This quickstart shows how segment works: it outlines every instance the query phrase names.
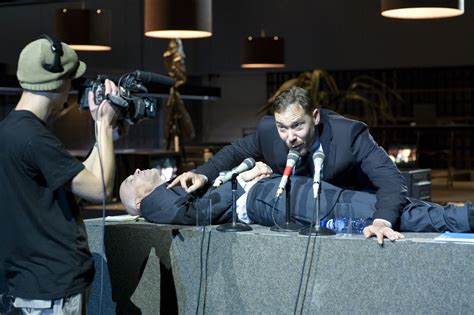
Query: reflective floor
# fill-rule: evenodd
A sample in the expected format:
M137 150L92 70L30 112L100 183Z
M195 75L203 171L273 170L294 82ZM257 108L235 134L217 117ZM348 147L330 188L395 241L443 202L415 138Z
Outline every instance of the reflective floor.
M466 170L462 171L456 170L452 187L447 186L447 177L435 177L437 176L436 172L433 172L432 187L432 201L438 203L442 204L451 203L462 204L466 201L474 202L474 171Z

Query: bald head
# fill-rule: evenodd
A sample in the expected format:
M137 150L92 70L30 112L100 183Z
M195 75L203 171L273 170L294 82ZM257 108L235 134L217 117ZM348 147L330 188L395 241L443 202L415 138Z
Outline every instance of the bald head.
M163 182L157 169L153 169L143 170L137 169L134 174L129 176L121 183L119 191L120 199L127 212L132 215L140 215L140 209L141 201L147 196L156 188L163 183Z

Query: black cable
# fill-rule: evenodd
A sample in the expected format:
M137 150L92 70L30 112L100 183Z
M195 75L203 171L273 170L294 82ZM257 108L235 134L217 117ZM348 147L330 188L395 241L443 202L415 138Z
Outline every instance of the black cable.
M313 244L313 249L311 254L310 263L307 276L303 298L301 307L300 314L302 314L306 297L307 291L308 286L311 274L311 271L315 252L316 238L318 236L318 232L316 232L315 237ZM310 230L312 226L316 224L315 220L316 206L316 202L320 202L320 200L316 199L315 200L315 209L313 212L313 216L311 221ZM300 285L298 293L297 301L296 303L298 303L301 287L301 282L303 277L303 273L300 282ZM337 196L336 200L338 200L340 195L341 197L345 190L341 190L339 196ZM306 259L307 252L308 248L308 245L306 250L305 257L305 261ZM296 307L297 304L295 306L295 315L296 313ZM304 273L304 268L305 268L303 263L303 271ZM311 229L310 231L309 236L311 236ZM320 256L321 255L318 255L318 261ZM319 221L318 224L320 224Z
M297 314L298 303L299 301L301 291L304 275L304 273L306 262L309 246L311 237L311 232L308 236L304 258L303 263L303 267L302 267L300 279L299 286L298 288L296 301L293 314Z
M277 223L275 219L274 213L276 208L276 205L279 199L279 196L277 196L276 198L275 196L274 204L273 204L271 212L273 224L276 225L277 225Z
M301 308L300 313L301 315L303 312L304 307L307 291L307 290L311 274L311 270L312 268L315 250L316 243L317 239L316 240L317 232L316 234L313 243L313 248L311 254L310 262L309 265L308 270L305 287L303 295Z
M203 312L204 315L205 313L207 298L207 286L208 280L207 282L208 276L208 264L209 258L210 242L212 230L210 228L209 232L207 248L206 252L205 267L205 277L204 286L205 284L204 291Z
M200 274L199 287L197 299L196 312L195 311L196 315L200 314L199 313L199 309L201 296L201 292L203 277L203 247L205 236L205 229L203 229L202 234L200 245Z
M278 224L275 218L276 206L277 202L278 203L280 196L276 196L275 199L272 209L271 213L272 215L272 220L274 224L280 230L284 230L282 231L286 230Z
M104 286L104 274L105 240L105 229L106 197L106 189L104 172L103 168L103 164L100 147L99 141L96 140L99 138L100 140L100 135L98 136L97 117L99 113L102 108L100 105L96 113L96 118L94 126L95 131L96 141L99 163L99 167L101 176L102 192L102 210L101 233L101 254L100 277L100 282L99 305L99 314L102 314L103 290Z
M294 309L294 314L297 314L298 303L300 297L304 274L308 252L309 247L312 234L311 230L314 224L316 218L315 217L315 211L313 211L313 216L309 226L310 230L308 234L308 238L304 257L300 280L298 290L296 301ZM306 294L307 285L308 285L311 267L310 265L308 272L307 281L306 280L305 290L304 294ZM300 314L302 314L303 308L304 308L305 296L303 296L303 297ZM314 248L316 241L317 231L315 237L315 238L313 246L313 254L312 256L314 255ZM311 259L310 263L312 263L312 258ZM315 202L317 202L316 198ZM316 203L315 204L316 207Z
M205 311L206 298L207 292L207 265L209 253L210 237L211 231L209 231L208 244L205 260L203 258L205 234L205 223L202 228L202 235L200 245L200 274L199 287L197 299L196 311L196 315L200 314L199 313L199 309L201 297L201 292L203 284L203 279L205 288L204 292L203 311L203 315ZM211 187L211 188L206 199L208 200L207 205L207 209L208 209L207 213L209 216L209 220L211 220L211 209L210 209L212 201L210 197L215 187ZM201 211L198 208L197 211ZM195 222L198 224L200 222ZM204 268L204 273L203 271Z

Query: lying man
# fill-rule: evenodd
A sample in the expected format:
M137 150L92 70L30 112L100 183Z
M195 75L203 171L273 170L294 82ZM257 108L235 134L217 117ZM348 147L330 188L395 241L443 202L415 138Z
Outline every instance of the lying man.
M230 181L217 188L199 192L187 193L180 185L169 190L163 183L156 169L142 171L138 170L122 182L120 189L120 197L127 211L132 214L140 214L151 222L167 224L187 224L192 225L196 223L196 212L208 206L210 198L213 204L211 218L212 224L220 224L230 222L232 218L231 210L232 200ZM285 222L285 213L286 199L284 194L273 211L274 198L281 177L273 175L271 170L265 163L257 162L256 166L251 170L244 172L238 176L237 203L237 210L239 219L245 222L271 226L275 224L271 212L275 211L274 216L276 223L281 224ZM474 231L474 207L469 201L462 207L451 205L444 206L407 197L408 201L402 212L400 222L400 231L413 232L465 232ZM368 225L372 221L375 210L376 196L368 193L341 189L322 180L321 199L321 220L327 220L333 218L333 210L336 203L351 203L354 209L355 216L365 219ZM291 176L291 182L292 186L290 199L291 211L291 220L302 225L309 225L313 216L314 206L314 200L312 190L312 179L300 176ZM364 229L364 235L371 236Z
M133 215L141 215L151 222L171 224L195 224L197 209L204 209L209 203L209 197L212 201L213 208L212 217L212 224L219 224L228 222L232 219L231 208L232 197L230 185L230 182L226 183L215 190L200 190L192 193L188 193L181 187L175 187L171 189L167 189L160 177L157 169L142 170L137 169L134 174L126 178L122 183L120 187L120 198L127 212ZM254 168L239 175L238 180L239 183L237 193L240 205L243 201L242 196L246 196L246 193L258 180L271 175L272 171L267 165L261 162L257 162Z

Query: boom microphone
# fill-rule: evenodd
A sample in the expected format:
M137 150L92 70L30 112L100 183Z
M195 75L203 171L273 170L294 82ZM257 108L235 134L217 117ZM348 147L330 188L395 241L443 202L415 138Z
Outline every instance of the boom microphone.
M322 167L325 157L324 153L320 151L316 151L312 156L314 165L314 169L313 188L314 198L317 198L320 184L321 172Z
M170 87L174 85L175 81L176 80L172 78L167 76L161 75L155 73L136 70L135 73L136 78L146 84L147 83L151 82Z
M230 171L226 173L222 176L219 176L215 181L213 185L214 187L218 187L224 183L230 180L234 174L239 174L243 172L253 168L254 167L256 163L254 159L252 158L246 158L240 165L234 168Z
M276 198L279 198L284 190L285 187L289 177L291 175L293 168L297 162L300 156L298 151L294 150L290 150L287 156L287 160L285 169L276 193Z

